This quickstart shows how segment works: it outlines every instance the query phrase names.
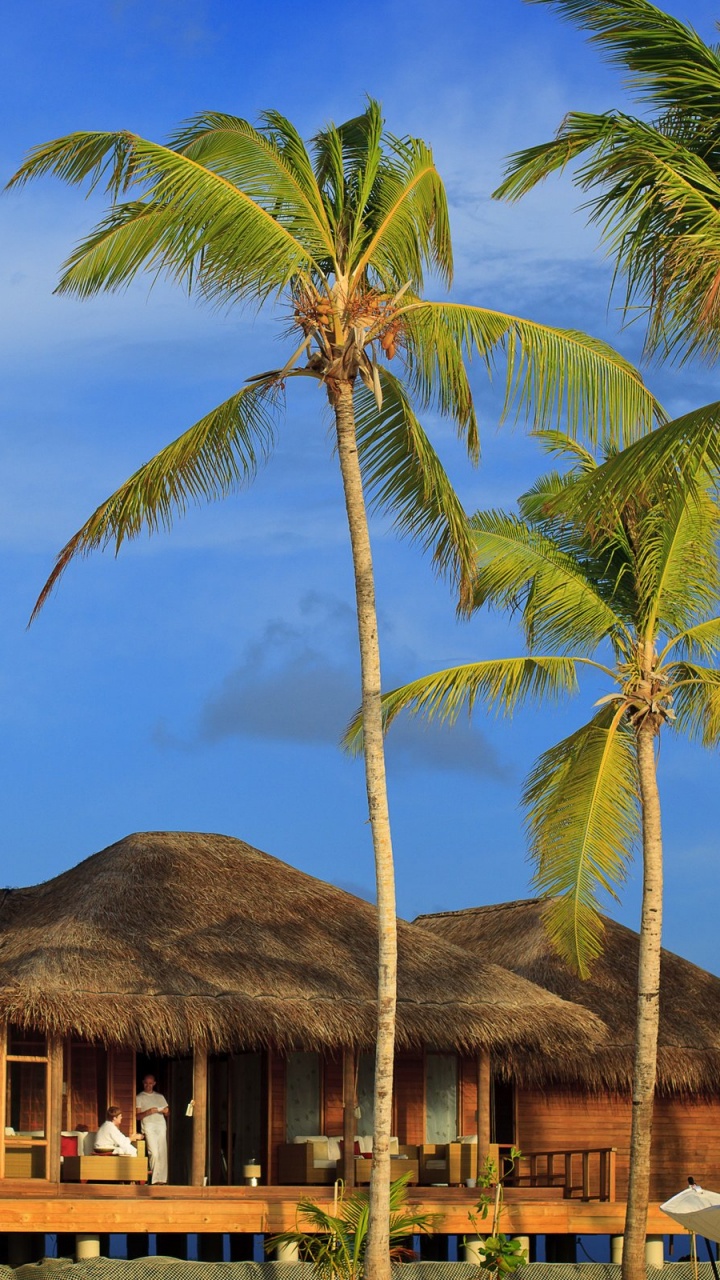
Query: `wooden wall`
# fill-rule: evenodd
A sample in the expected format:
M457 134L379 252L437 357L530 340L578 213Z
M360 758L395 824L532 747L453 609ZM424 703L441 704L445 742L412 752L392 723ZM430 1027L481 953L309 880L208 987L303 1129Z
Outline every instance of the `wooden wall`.
M266 1162L270 1174L269 1181L273 1184L278 1182L278 1146L286 1141L286 1110L285 1093L286 1079L285 1058L271 1051L268 1055L268 1093L270 1150Z
M87 1126L89 1130L97 1129L107 1106L107 1053L103 1047L95 1044L73 1041L70 1045L67 1063L66 1090L66 1111L64 1123L68 1129L75 1129L79 1124Z
M393 1134L398 1137L400 1144L419 1144L425 1141L425 1082L424 1059L422 1053L414 1054L407 1053L398 1055L395 1065L393 1108Z
M617 1147L617 1199L624 1199L627 1192L630 1126L630 1099L618 1096L591 1097L576 1093L519 1089L517 1102L518 1124L518 1143L522 1151ZM659 1099L655 1105L650 1199L663 1200L683 1189L689 1176L713 1190L720 1184L720 1173L717 1151L717 1133L720 1126L720 1101L684 1101L676 1099Z
M478 1080L478 1063L476 1058L460 1058L458 1076L459 1082L459 1127L458 1132L461 1136L477 1134L477 1102Z
M321 1121L323 1125L322 1132L328 1136L342 1138L344 1117L343 1094L342 1054L325 1058L322 1076Z
M123 1113L122 1128L126 1135L136 1131L136 1100L137 1092L134 1049L112 1048L108 1055L107 1106L114 1105L121 1107Z

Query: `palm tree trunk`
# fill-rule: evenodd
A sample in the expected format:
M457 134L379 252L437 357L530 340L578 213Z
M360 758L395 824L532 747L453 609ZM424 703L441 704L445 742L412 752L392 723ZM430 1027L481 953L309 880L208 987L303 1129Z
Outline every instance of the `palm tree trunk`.
M660 802L657 782L655 748L656 727L649 713L637 732L637 756L642 815L643 861L643 891L639 954L629 1182L624 1239L622 1273L623 1280L646 1280L645 1247L649 1195L652 1128L655 1085L659 1015L663 871Z
M368 1246L365 1259L365 1276L370 1280L390 1280L389 1233L390 1152L397 976L397 932L394 872L386 781L381 704L380 659L374 581L369 531L357 448L352 383L347 381L336 383L329 395L334 412L338 447L354 567L361 670L363 739L367 795L376 869L378 937L377 1033L374 1096L374 1127L373 1158L370 1187Z

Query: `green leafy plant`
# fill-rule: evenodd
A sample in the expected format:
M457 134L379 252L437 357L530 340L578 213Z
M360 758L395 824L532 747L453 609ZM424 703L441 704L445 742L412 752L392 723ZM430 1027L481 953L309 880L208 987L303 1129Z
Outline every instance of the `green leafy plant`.
M369 1222L369 1197L367 1191L354 1191L345 1199L343 1183L339 1183L338 1204L331 1213L323 1206L309 1199L298 1201L297 1222L305 1225L271 1238L266 1245L268 1251L283 1245L297 1245L300 1261L311 1263L320 1280L358 1280L363 1275ZM400 1261L415 1256L405 1243L411 1234L432 1231L438 1221L437 1215L417 1213L407 1206L408 1173L391 1184L389 1232L391 1261Z
M496 1275L502 1275L510 1273L516 1269L527 1264L527 1259L520 1240L512 1239L501 1233L486 1238L484 1242L479 1245L479 1253L483 1270Z
M498 1229L503 1208L504 1182L512 1173L521 1154L520 1149L513 1145L503 1160L503 1170L501 1174L497 1162L488 1155L478 1173L478 1185L480 1193L476 1205L467 1215L476 1233L480 1234L479 1223L487 1218L493 1205L492 1233L478 1244L478 1252L483 1270L498 1276L508 1274L527 1263L527 1258L519 1240L510 1239Z
M477 1228L477 1219L487 1219L490 1208L498 1199L498 1188L500 1192L500 1207L502 1202L502 1190L504 1182L514 1170L516 1164L522 1153L518 1147L512 1145L507 1155L503 1157L503 1167L509 1162L509 1167L505 1167L501 1176L497 1163L489 1154L479 1169L477 1183L480 1194L474 1209L468 1215L473 1226Z

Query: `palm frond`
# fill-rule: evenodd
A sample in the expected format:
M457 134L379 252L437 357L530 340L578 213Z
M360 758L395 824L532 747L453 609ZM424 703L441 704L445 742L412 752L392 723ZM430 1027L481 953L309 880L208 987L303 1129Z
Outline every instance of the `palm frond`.
M300 1262L312 1262L314 1273L323 1280L360 1280L365 1256L369 1221L369 1193L357 1189L346 1198L341 1198L336 1213L332 1214L307 1197L298 1203L296 1229L273 1237L265 1244L268 1250L284 1244L298 1245ZM390 1189L389 1239L391 1260L400 1262L407 1254L406 1239L417 1232L428 1233L437 1227L438 1215L419 1212L406 1204L409 1174L392 1182Z
M114 194L139 185L143 199L113 208L90 236L83 240L66 263L60 283L60 290L88 295L132 279L143 264L155 271L167 271L172 278L194 281L207 296L223 300L257 298L261 300L284 289L292 279L317 269L311 252L280 219L277 207L271 212L223 176L188 156L128 134L70 135L35 151L13 180L19 182L41 173L53 172L69 181L80 181L87 176L92 186L109 167L108 185Z
M599 890L617 898L616 886L623 881L639 828L639 816L635 740L622 706L608 704L586 725L541 755L525 783L522 797L531 857L535 865L534 883L540 893L549 897L547 919L550 936L559 953L585 977L594 959L601 953L603 927L598 905Z
M224 177L273 215L310 249L316 259L334 257L334 239L313 170L311 158L300 136L289 121L278 112L268 111L262 114L263 128L258 129L246 120L219 112L207 112L196 115L170 138L170 147Z
M433 556L433 563L440 574L449 574L456 585L469 582L473 572L473 547L468 519L435 450L417 418L401 383L385 369L379 373L383 402L379 409L371 389L359 381L355 389L357 440L364 480L373 507L389 513L398 532L416 541Z
M32 622L72 559L113 543L117 552L124 541L137 537L144 528L151 534L162 528L170 528L176 515L184 512L189 505L221 498L251 482L260 464L270 455L274 442L276 412L283 399L281 384L271 379L244 388L208 414L139 469L102 504L63 548L33 610Z
M674 650L683 658L692 658L696 653L711 658L720 653L720 618L714 617L697 624L672 636L659 656L659 664L663 663L669 653Z
M378 168L365 216L366 233L362 245L356 240L355 258L349 263L353 287L357 287L367 275L383 289L394 292L409 280L416 290L422 287L425 264L431 265L448 285L452 278L452 255L446 194L429 148L419 139L398 139L386 134L390 158Z
M492 194L494 199L518 200L553 173L562 171L588 150L607 151L621 126L632 119L615 112L609 112L604 114L571 112L565 118L555 138L511 154L506 163L504 180Z
M382 696L383 722L387 730L401 711L422 715L427 720L453 723L464 709L471 715L478 700L488 708L510 716L517 707L528 701L558 700L564 696L576 694L578 688L576 662L570 657L536 656L505 659L492 659L446 669L418 679ZM362 723L359 711L349 725L343 740L345 746L357 753L362 747Z
M711 121L717 130L720 117L720 58L717 50L706 45L692 27L645 0L533 0L551 6L565 19L592 33L592 42L605 50L609 61L626 67L630 72L630 84L638 90L641 98L651 102L662 111L678 109Z
M25 185L29 180L49 174L55 175L72 186L87 182L91 192L105 179L105 191L113 201L135 181L135 148L138 138L128 131L111 132L91 131L77 131L70 134L39 145L31 149L23 163L7 184L7 189Z
M718 96L717 54L698 41L714 66L712 88L704 72L697 83L683 79L683 68L677 73L674 92L677 99L670 113L652 124L618 112L602 114L572 113L566 117L556 139L511 156L505 180L495 195L516 200L552 172L583 155L583 163L574 174L575 184L592 194L586 206L589 218L600 226L607 250L616 260L616 273L626 277L625 310L636 318L640 308L648 315L647 350L666 353L673 350L684 356L696 353L715 359L720 348L720 130L717 117L702 102ZM697 100L692 108L682 104L687 97Z
M574 485L568 502L579 519L584 520L592 527L596 512L610 513L611 520L617 518L628 494L636 494L641 502L659 492L672 492L673 488L687 495L688 500L694 499L717 483L720 475L720 402L714 402L663 425L607 461L591 475Z
M592 473L598 465L597 459L594 454L579 441L556 429L548 429L531 432L532 436L539 441L544 452L569 460L574 464L573 471L580 474Z
M661 414L658 404L643 383L637 370L606 344L575 331L560 330L487 309L467 305L410 301L399 310L408 338L410 379L413 392L425 398L438 379L441 387L450 380L454 366L446 355L453 346L469 360L478 354L490 372L500 352L507 365L505 412L532 419L535 429L564 425L568 433L584 433L593 444L601 439L618 444L637 439Z
M720 672L715 668L708 668L696 663L686 661L672 664L666 669L671 685L677 728L693 740L700 742L704 747L711 748L717 746L720 741Z
M638 601L637 627L646 634L655 635L658 630L669 635L686 630L712 612L720 599L720 566L718 562L718 535L720 531L720 511L714 497L702 491L688 495L675 483L655 493L648 512L640 517L635 557Z
M528 646L571 646L577 652L590 653L608 635L614 635L617 643L631 643L622 619L600 593L577 555L565 554L555 538L548 537L514 515L496 511L478 512L472 519L476 562L473 600L476 608L490 602L501 609L519 610Z

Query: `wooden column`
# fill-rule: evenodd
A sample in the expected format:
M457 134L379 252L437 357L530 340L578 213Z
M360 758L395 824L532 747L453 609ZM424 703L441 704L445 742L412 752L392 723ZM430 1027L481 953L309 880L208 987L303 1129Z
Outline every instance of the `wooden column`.
M63 1080L63 1037L55 1033L48 1036L47 1103L46 1107L47 1123L47 1176L51 1182L60 1183L60 1164L63 1096L62 1092Z
M348 1189L355 1186L355 1167L354 1144L356 1121L355 1114L356 1098L355 1089L357 1056L355 1049L348 1047L344 1047L342 1064L343 1070L343 1147L342 1176Z
M7 1084L7 1047L8 1025L0 1022L0 1180L4 1180L5 1172L5 1139Z
M274 1149L273 1138L274 1128L273 1124L274 1106L273 1079L273 1049L268 1045L266 1052L267 1087L266 1092L266 1167L264 1171L264 1178L266 1185L273 1185Z
M204 1185L207 1165L207 1090L208 1067L207 1049L204 1045L195 1048L193 1054L193 1097L194 1098L192 1136L191 1185L200 1187Z
M477 1073L477 1109L478 1173L487 1156L491 1138L491 1067L489 1051L483 1050L478 1054Z

